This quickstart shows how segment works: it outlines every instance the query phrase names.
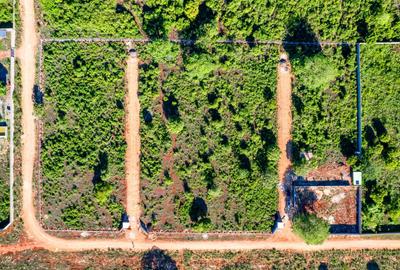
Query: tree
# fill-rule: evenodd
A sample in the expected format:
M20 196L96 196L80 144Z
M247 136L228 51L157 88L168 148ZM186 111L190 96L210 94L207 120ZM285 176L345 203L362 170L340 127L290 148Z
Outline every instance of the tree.
M314 214L299 214L294 217L293 223L293 231L300 237L308 244L316 245L317 244L322 244L326 240L329 235L329 224L324 220L318 217Z

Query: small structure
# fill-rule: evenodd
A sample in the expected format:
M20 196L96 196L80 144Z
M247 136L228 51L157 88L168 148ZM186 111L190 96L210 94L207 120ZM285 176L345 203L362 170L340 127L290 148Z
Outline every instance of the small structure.
M7 123L5 122L0 122L0 139L3 139L7 138Z
M135 58L137 57L137 53L135 49L130 49L129 52L130 57Z
M0 30L0 40L3 39L5 39L7 37L7 33L6 30Z
M120 227L124 230L129 229L130 227L129 216L125 213L123 214L122 215L122 227Z
M362 172L353 172L353 185L358 186L360 186L362 183Z
M311 152L301 152L300 155L301 158L305 158L308 162L313 156L313 153Z
M272 231L274 233L284 228L284 223L281 216L280 217L279 211L277 214L276 212L275 219L275 223L273 228Z

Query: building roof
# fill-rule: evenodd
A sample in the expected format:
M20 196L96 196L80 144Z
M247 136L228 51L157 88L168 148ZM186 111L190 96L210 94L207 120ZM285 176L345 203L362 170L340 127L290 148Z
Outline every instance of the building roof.
M6 137L7 133L7 126L0 126L0 136L1 138Z

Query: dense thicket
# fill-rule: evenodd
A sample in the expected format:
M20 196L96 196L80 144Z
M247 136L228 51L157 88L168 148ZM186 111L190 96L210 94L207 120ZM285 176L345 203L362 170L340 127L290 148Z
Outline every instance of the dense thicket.
M98 36L109 37L135 37L139 36L138 28L135 24L134 18L131 12L118 3L122 1L108 0L73 0L67 1L39 0L45 22L44 29L41 30L48 35L54 36L85 37L94 37Z
M123 137L124 127L124 73L126 53L124 45L116 43L87 44L77 43L49 43L44 46L45 93L44 104L39 106L44 124L44 131L41 155L43 183L43 194L44 222L47 227L81 229L94 228L117 227L123 210L120 202L124 197L123 193L125 141Z
M0 28L3 26L9 26L9 25L12 21L13 3L13 1L11 0L0 0Z
M365 230L399 230L400 224L400 132L399 124L400 120L400 45L362 45L361 64L362 69L363 117L363 152L362 165L363 177L365 182L363 210L363 225Z
M167 42L157 42L139 50L140 57L145 63L141 66L140 97L142 112L141 134L142 146L141 164L142 184L142 195L145 219L157 229L178 230L188 228L198 231L223 230L250 230L269 231L272 225L277 202L277 158L275 112L276 65L279 51L277 47L263 46L250 48L246 46L211 46L201 49L195 46L189 47L180 47Z
M355 46L329 46L325 47L309 46L305 48L288 46L295 79L293 91L293 128L292 132L293 142L293 157L298 174L304 175L310 170L328 162L345 162L353 164L356 144L356 100L356 86L355 73L356 65ZM300 157L300 153L304 151L313 153L313 158L307 162Z
M151 0L143 1L127 0L111 1L91 0L81 1L75 0L69 1L40 0L46 24L52 35L57 36L99 35L108 36L137 36L140 27L150 37L157 38L176 37L202 39L232 38L237 39L266 39L281 40L286 38L303 39L304 28L312 28L319 40L355 41L396 40L400 40L400 16L399 7L396 1L388 0L369 1L359 0L345 2L338 0L320 1L298 0L233 0L229 1L217 0L189 0L185 1L165 0Z

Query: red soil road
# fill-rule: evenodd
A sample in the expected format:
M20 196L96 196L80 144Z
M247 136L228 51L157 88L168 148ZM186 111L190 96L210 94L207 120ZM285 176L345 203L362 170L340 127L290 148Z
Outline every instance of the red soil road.
M278 73L277 92L277 105L278 109L277 112L278 134L278 144L280 151L280 156L278 168L278 173L281 184L284 184L287 170L291 167L291 162L288 156L289 149L288 148L288 144L291 139L291 131L292 123L291 106L292 80L292 76L289 63L287 65L283 64L278 66L277 73ZM285 194L279 188L279 210L281 217L285 216ZM289 58L284 54L280 57L287 59Z
M126 73L128 87L128 92L126 98L125 136L127 144L127 149L125 159L127 194L127 213L130 218L131 227L134 232L138 232L139 219L141 215L140 194L140 135L139 131L140 125L140 106L138 98L138 84L139 74L138 70L139 62L139 58L130 56L128 59Z
M287 249L300 250L346 249L352 248L357 249L369 248L382 249L386 248L391 249L400 249L400 241L396 240L369 240L357 238L332 239L321 245L309 246L302 242L295 241L291 242L264 240L256 240L252 241L242 240L222 241L224 240L212 241L163 241L159 240L155 241L143 240L133 242L127 239L122 239L112 240L106 239L70 240L62 239L49 235L42 229L35 216L32 176L35 153L35 130L33 109L32 92L35 81L35 55L38 36L35 29L34 0L21 0L22 38L22 48L20 56L22 77L22 168L23 191L22 193L23 203L22 216L26 233L33 240L32 247L40 247L55 251L75 251L93 249L100 249L104 250L110 248L146 250L156 246L161 249L172 250L180 250L184 249L195 250L235 250L258 249L270 249L274 248L283 250ZM19 249L15 246L0 246L0 253L9 252L10 249Z

